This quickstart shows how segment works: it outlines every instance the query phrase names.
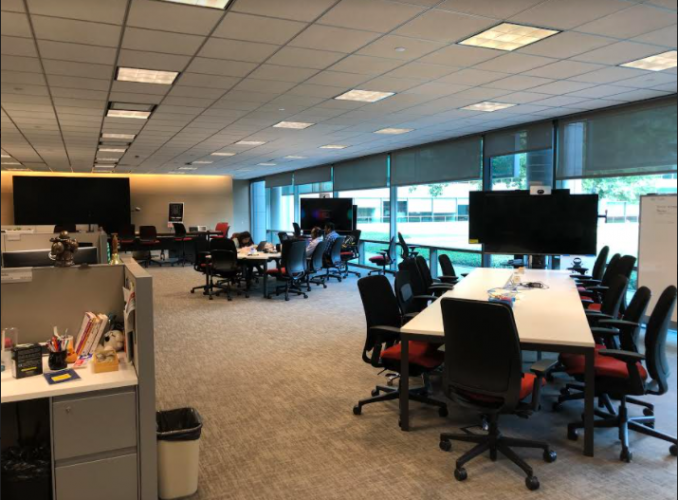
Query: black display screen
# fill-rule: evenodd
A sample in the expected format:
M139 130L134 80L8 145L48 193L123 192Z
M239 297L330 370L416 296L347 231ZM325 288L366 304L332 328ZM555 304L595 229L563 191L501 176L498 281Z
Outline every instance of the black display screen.
M335 223L337 231L346 232L354 230L354 208L352 199L343 199L329 198L327 199L301 199L301 224L302 230L307 232L316 227L323 228L327 222Z
M470 226L469 233L471 242L484 244L486 253L521 255L593 255L597 254L598 215L599 195L572 195L567 191L555 191L552 195L535 196L526 191L516 192L481 192L471 193L470 208Z
M131 223L131 197L130 182L128 178L116 178L104 179L81 177L49 177L15 176L13 180L14 190L14 212L16 225L53 225L90 224L102 226L109 234L120 231L121 226Z

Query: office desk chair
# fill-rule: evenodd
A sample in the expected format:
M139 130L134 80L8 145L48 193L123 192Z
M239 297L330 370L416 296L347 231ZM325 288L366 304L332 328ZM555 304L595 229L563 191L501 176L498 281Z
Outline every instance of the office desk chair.
M284 291L285 301L290 301L290 294L294 294L308 299L308 295L302 290L302 286L305 282L307 269L306 249L307 245L305 241L288 240L283 245L281 263L281 268L269 270L268 273L279 281L284 283L284 285L276 287L275 295L280 296ZM272 299L273 295L272 293L267 296L267 299Z
M670 368L667 358L666 347L667 337L676 305L678 290L673 286L666 289L660 298L647 326L645 346L646 350L645 356L635 349L627 350L599 350L596 357L596 391L598 395L604 394L620 402L619 410L607 413L597 412L601 420L596 421L596 428L618 428L622 444L621 461L631 463L634 457L630 447L630 431L671 443L670 454L674 457L678 456L678 442L675 437L668 436L655 430L656 419L653 410L646 409L644 417L630 417L628 409L629 397L662 396L669 392L668 380L670 375ZM578 438L578 430L584 428L583 421L568 425L568 437L575 442ZM629 339L625 344L630 346L633 340Z
M594 310L599 310L611 285L610 284L615 277L620 275L625 277L630 280L637 262L637 258L633 256L628 255L621 258L609 266L606 274L606 278L600 285L588 286L585 292L580 292L583 301L586 305L587 309ZM621 305L621 312L625 311L627 304L625 297Z
M181 250L182 254L180 259L178 259L177 263L181 263L182 267L185 267L185 265L188 261L186 251L186 243L193 243L193 238L188 236L187 229L183 223L172 223L175 231L175 242L180 243Z
M464 465L489 451L492 461L497 461L499 453L503 455L523 470L527 476L526 485L532 491L539 489L540 484L532 468L514 452L512 448L541 449L546 463L554 463L558 458L547 443L506 438L499 431L499 420L501 415L515 415L528 419L534 412L539 411L541 391L551 362L542 362L532 367L532 374L524 374L522 370L523 363L521 346L513 311L509 306L502 304L455 299L444 299L441 304L445 331L445 391L447 396L460 405L475 411L489 420L489 435L455 434L442 434L440 448L447 452L452 451L452 441L476 444L475 448L457 460L455 476L458 481L466 481L469 477Z
M119 238L119 242L121 246L121 250L124 252L128 252L134 247L137 238L136 233L136 226L133 224L129 224L120 226Z
M368 260L373 264L380 267L381 269L369 272L368 275L371 276L376 274L385 275L387 274L387 268L394 264L397 259L397 250L398 244L395 236L390 243L388 249L380 251L380 255L372 257Z
M311 292L311 284L315 284L324 288L327 289L326 278L325 274L323 273L324 267L324 258L327 248L327 242L321 241L316 247L310 259L308 259L308 269L306 277L306 282L308 291Z
M300 225L299 224L295 222L296 223L293 223L294 234L295 238L299 239L302 238L303 234L303 232Z
M225 293L229 302L233 301L232 292L232 285L237 279L241 271L238 261L237 251L231 250L216 250L211 252L211 270L210 274L212 281L212 288L218 290L215 295L218 297ZM215 277L222 278L216 285L213 281ZM236 292L240 295L239 291Z
M224 240L208 240L207 235L202 235L204 236L195 239L194 244L196 259L194 265L195 271L204 275L205 279L205 285L193 288L190 292L193 294L200 290L204 291L202 295L209 296L211 301L213 297L213 292L211 276L211 271L210 248L215 242Z
M406 260L418 256L416 249L417 247L409 245L404 237L402 233L398 233L398 237L399 243L401 247L401 256L402 260Z
M571 277L579 281L587 280L602 281L607 265L608 260L610 252L610 247L607 246L602 249L597 258L592 271L590 275L580 273L571 275L573 276Z
M326 280L335 279L340 283L343 281L344 277L342 273L343 259L341 255L345 240L343 236L336 238L332 244L331 253L325 255L325 268L327 269Z
M641 327L653 295L648 287L641 287L635 294L625 314L620 318L616 315L597 314L588 316L597 345L597 350L608 349L638 350ZM569 384L561 391L561 395L558 401L554 406L554 411L559 411L566 402L584 399L585 386L582 382L575 384ZM577 370L585 361L581 355L564 354L559 358L564 371ZM614 411L608 395L601 395L600 400L601 406L605 406L610 412ZM642 401L629 401L654 411L653 406ZM618 277L622 280L627 281L622 277Z
M280 243L283 244L288 241L290 240L289 234L285 232L279 232L278 235Z
M228 235L230 230L230 224L226 222L221 222L216 225L215 233L216 232L221 233L218 235L212 236L212 239L228 239Z
M141 246L147 249L147 256L140 261L143 266L147 267L152 264L162 266L162 263L154 260L152 254L153 250L160 249L161 242L158 238L157 230L155 226L142 226L140 229L140 236L139 238Z
M375 368L401 374L402 347L400 341L400 331L405 321L392 287L384 275L363 278L358 283L367 323L367 337L362 356L364 362L371 365ZM409 359L411 377L424 377L426 387L410 391L410 398L415 401L438 408L440 416L444 418L448 416L447 404L431 398L429 394L428 375L439 368L444 363L444 354L439 350L440 345L418 342L410 342ZM401 389L379 386L372 393L372 398L361 401L354 408L354 414L360 417L364 406L389 401L399 401Z
M419 256L414 259L415 261L428 292L441 297L446 292L454 290L455 284L441 282L433 279L431 270L428 263L427 259L421 256Z
M350 270L350 263L357 260L359 261L361 256L360 251L360 242L362 234L362 231L356 230L347 235L343 244L341 253L342 263L341 273L346 280L351 274L358 278L362 277L361 273L356 271Z
M439 298L434 295L415 295L411 274L409 271L401 270L396 273L395 284L395 292L405 322L407 322L414 318L431 304Z
M454 265L449 255L445 254L440 254L438 259L443 275L438 278L442 283L447 284L456 284L460 281L460 277L458 276Z

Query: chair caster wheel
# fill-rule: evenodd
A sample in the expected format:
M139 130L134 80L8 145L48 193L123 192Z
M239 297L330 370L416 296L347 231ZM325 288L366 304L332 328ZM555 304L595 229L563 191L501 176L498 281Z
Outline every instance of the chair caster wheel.
M649 409L644 409L644 411L643 412L646 417L654 417L655 415L654 411Z
M526 484L527 488L531 491L536 491L540 489L540 483L538 479L538 478L533 476L526 479Z
M459 482L464 482L468 480L468 474L466 470L462 468L460 469L456 469L455 472L455 479Z
M441 441L440 444L440 448L443 452L450 453L452 450L452 443L449 441Z
M449 411L447 407L444 407L439 409L439 414L440 418L447 418L449 415Z
M361 416L362 414L362 409L360 406L356 406L355 408L354 406L353 412L355 416Z
M677 445L673 445L670 449L670 454L674 457L678 457L678 447Z
M378 389L374 389L376 390L373 390L371 394L373 398L374 397L378 397L380 394L380 390Z
M285 299L286 302L290 302L290 299L288 298Z
M575 442L578 441L579 437L579 436L576 430L569 430L568 433L568 440Z
M624 450L623 450L620 456L620 460L625 463L630 464L633 460L633 454L630 450L626 449Z
M557 461L558 457L557 453L554 451L545 451L543 457L545 462L549 464L553 464Z

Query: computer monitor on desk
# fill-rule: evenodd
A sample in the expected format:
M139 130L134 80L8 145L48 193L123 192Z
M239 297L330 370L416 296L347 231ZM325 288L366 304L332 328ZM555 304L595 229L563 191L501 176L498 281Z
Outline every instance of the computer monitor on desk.
M40 250L5 252L2 256L2 265L6 268L48 267L54 266L54 262L49 257L50 249L43 249ZM82 248L75 254L75 265L81 265L85 264L92 265L99 265L98 248L90 247L92 248Z

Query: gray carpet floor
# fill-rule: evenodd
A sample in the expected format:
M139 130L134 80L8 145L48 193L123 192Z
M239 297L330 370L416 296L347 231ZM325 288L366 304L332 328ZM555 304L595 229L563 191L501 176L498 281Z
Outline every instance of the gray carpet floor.
M266 301L257 293L251 299L237 298L229 304L224 297L211 302L205 297L188 293L191 287L201 285L201 278L191 269L152 269L155 285L158 408L196 407L206 421L202 444L200 492L194 500L362 500L369 499L434 500L442 499L499 500L526 498L557 500L668 500L677 498L677 463L669 454L669 444L636 435L632 436L635 460L630 466L619 462L620 448L615 430L597 432L597 458L589 459L582 456L582 444L566 440L566 425L582 414L582 403L571 404L558 415L549 411L559 385L547 388L545 410L528 421L507 416L501 426L507 436L549 441L560 456L557 464L546 465L538 452L520 452L535 468L543 487L537 494L526 491L523 474L505 459L494 464L484 457L469 465L470 480L462 485L454 480L454 459L471 448L458 444L450 455L438 450L439 434L477 423L473 415L452 406L450 419L439 419L436 411L413 403L414 431L407 434L398 429L397 402L367 407L362 417L353 416L352 407L385 380L360 358L365 338L365 325L355 279L312 292L310 299ZM677 422L676 379L673 375L671 394L657 400L660 429L675 435Z

